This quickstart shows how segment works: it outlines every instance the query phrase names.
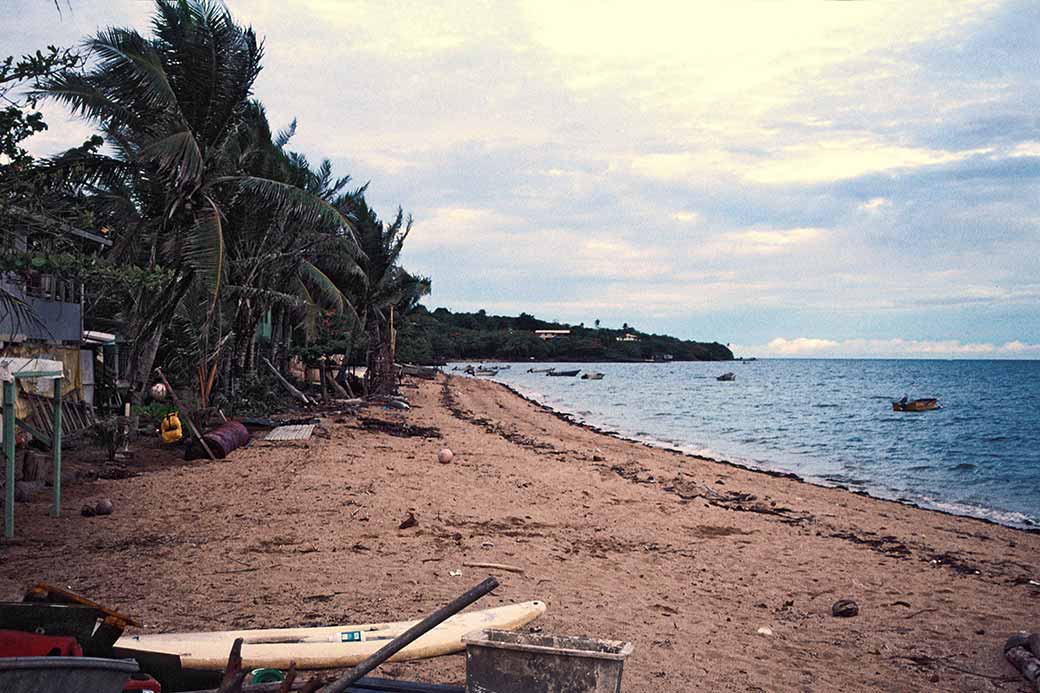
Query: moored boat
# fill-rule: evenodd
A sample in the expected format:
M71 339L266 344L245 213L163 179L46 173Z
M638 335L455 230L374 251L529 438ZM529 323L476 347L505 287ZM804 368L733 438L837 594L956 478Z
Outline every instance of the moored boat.
M580 373L580 369L576 369L574 370L569 370L563 371L551 370L546 373L547 376L566 377L572 377L576 376Z
M600 372L585 372L581 377L581 379L586 380L602 380L605 374Z
M716 377L716 380L726 382L733 381L737 378L733 372L728 372Z
M906 412L917 412L933 410L938 410L940 406L936 398L921 398L913 400L909 400L905 396L902 400L892 402L893 411Z
M531 368L526 371L529 373L548 373L555 370L554 366L549 368Z

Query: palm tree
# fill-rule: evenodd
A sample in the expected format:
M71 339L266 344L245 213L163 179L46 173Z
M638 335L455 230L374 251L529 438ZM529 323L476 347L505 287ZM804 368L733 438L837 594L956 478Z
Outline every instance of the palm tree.
M396 306L416 303L429 289L429 280L409 274L399 264L400 254L412 227L412 216L405 218L400 207L393 222L385 224L369 206L364 196L366 188L362 188L342 198L339 205L343 213L351 215L359 244L364 255L358 261L364 276L353 283L350 291L359 320L359 326L366 336L366 381L369 394L383 395L392 393L396 385L393 350L393 323L390 313Z
M129 298L126 316L131 340L130 379L140 392L149 380L157 348L178 304L198 282L207 288L205 322L216 318L226 270L228 211L246 206L304 226L319 227L349 234L350 222L336 209L317 196L288 182L258 175L251 156L271 143L256 140L244 147L241 138L249 125L251 88L261 68L262 49L252 29L238 25L224 6L215 0L156 0L151 39L125 28L107 28L85 43L97 61L88 71L68 70L44 83L41 94L61 102L99 128L115 152L111 155L89 153L52 164L97 195L118 236L113 252L114 259L145 267L169 269L171 279L158 290L139 289Z

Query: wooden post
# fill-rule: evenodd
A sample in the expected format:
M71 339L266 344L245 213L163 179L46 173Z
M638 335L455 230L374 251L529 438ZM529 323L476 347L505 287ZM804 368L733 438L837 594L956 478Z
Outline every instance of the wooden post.
M10 381L3 381L3 444L6 460L6 484L4 534L8 539L14 536L15 474L15 402L16 392L13 376Z
M53 501L52 514L55 518L60 516L61 506L61 481L62 443L62 402L63 378L54 378L53 383L53 409L54 431L52 442L53 462Z

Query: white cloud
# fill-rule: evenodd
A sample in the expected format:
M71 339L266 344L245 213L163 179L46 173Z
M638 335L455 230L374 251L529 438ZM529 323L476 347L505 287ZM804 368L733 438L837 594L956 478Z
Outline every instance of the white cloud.
M733 253L743 255L749 254L760 255L769 255L784 252L792 247L811 243L820 239L825 235L825 230L817 228L797 228L777 230L751 230L722 234L720 244L725 247L729 247Z
M898 338L890 339L856 339L838 340L800 337L791 339L778 337L763 345L733 345L736 355L768 357L880 358L1040 358L1040 344L1031 344L1016 340L1003 343L965 343L958 340L911 340Z
M950 151L889 145L874 139L861 138L847 141L821 141L784 148L773 157L752 167L746 177L752 181L770 184L793 183L811 183L849 179L872 173L915 168L959 161L975 155L989 153L993 149L987 148L958 151Z
M884 197L874 197L859 205L859 210L869 213L877 213L883 208L891 205L891 201Z
M1031 140L1018 143L1011 151L1008 155L1010 158L1029 157L1040 157L1040 141Z

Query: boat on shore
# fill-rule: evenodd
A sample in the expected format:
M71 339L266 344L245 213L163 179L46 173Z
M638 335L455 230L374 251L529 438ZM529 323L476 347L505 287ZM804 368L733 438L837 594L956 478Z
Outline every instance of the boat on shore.
M546 374L548 376L563 377L572 377L576 376L580 373L580 369L560 371L554 370L547 371Z
M428 366L421 366L410 364L399 364L398 366L402 374L427 379L435 379L440 370L440 368Z
M893 411L902 412L917 412L935 410L940 408L937 398L921 398L912 400L908 400L905 396L903 399L892 402Z
M732 372L728 372L716 377L716 381L728 382L736 380L736 375Z
M227 663L228 653L237 637L244 639L241 651L244 669L263 668L288 669L292 662L300 670L352 667L375 652L395 637L414 625L417 621L319 627L132 635L120 637L114 646L118 654L132 656L136 652L177 655L184 670L222 671ZM468 633L487 628L515 630L538 618L547 608L542 601L529 601L460 614L448 619L392 657L389 661L406 661L455 653L465 649L461 639Z
M605 374L600 372L585 372L581 377L582 380L602 380Z

